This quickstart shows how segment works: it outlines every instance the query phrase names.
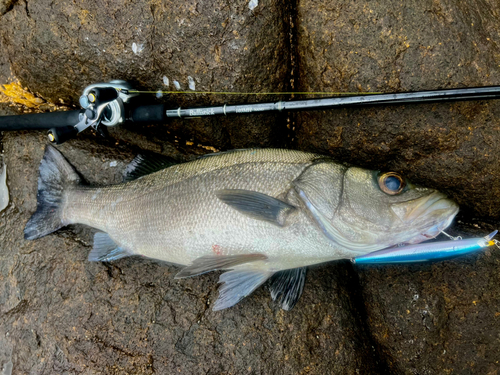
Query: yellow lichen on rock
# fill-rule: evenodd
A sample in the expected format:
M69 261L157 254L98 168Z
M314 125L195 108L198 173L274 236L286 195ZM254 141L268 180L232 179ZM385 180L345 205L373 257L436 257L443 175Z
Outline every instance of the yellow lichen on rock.
M13 82L8 84L0 84L0 103L6 103L19 104L31 109L38 109L42 105L47 103L42 99L37 97L22 87L19 82Z

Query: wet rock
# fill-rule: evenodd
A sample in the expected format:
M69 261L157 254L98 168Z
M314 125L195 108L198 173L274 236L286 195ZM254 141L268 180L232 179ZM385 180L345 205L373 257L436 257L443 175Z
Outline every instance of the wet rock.
M8 133L3 140L10 171L9 184L12 194L12 203L0 216L1 225L0 238L2 245L0 268L0 337L11 347L15 373L85 372L128 373L180 373L203 374L208 372L282 374L302 372L321 373L388 373L384 359L377 356L375 343L366 328L366 313L359 290L357 276L349 262L312 270L303 297L292 313L285 312L272 302L267 288L262 288L233 308L220 312L213 312L210 305L217 297L217 274L182 280L173 280L178 268L153 261L131 258L110 264L89 263L86 259L91 248L93 230L78 225L35 241L24 241L22 229L35 208L37 167L43 154L45 134L34 134ZM121 173L132 155L125 147L100 146L91 141L80 140L67 142L60 149L90 183L115 183L121 181Z
M334 1L321 2L301 1L298 8L298 50L299 80L302 91L381 92L409 91L470 86L499 85L500 58L498 26L499 15L497 1L485 1L479 9L474 2L460 1L405 1L393 0L381 3ZM338 159L379 169L400 171L415 181L445 191L465 209L476 215L500 218L500 207L497 203L500 192L500 159L500 108L497 101L487 102L478 101L465 103L391 106L297 114L297 138L299 147L329 154Z
M469 86L499 85L498 68L500 64L497 2L485 1L479 9L474 2L452 1L390 1L386 2L300 1L298 7L298 60L301 91L393 92ZM340 160L376 169L401 171L415 182L444 191L460 204L462 212L452 230L470 237L481 236L498 227L500 212L498 201L500 194L500 137L499 102L477 101L448 104L390 106L296 114L298 147L329 154ZM496 249L474 256L430 265L408 266L358 267L368 319L368 326L392 370L401 373L415 374L454 373L497 373L500 348L498 342L500 301L498 297L498 253Z
M1 0L0 3L0 17L6 13L11 10L16 0Z
M1 54L0 57L0 78L2 83L4 83L8 82L8 81L11 76L10 68L10 64L8 60L8 58L5 54ZM3 44L1 40L0 41L0 47L3 51L4 49ZM0 25L1 23L1 18L0 20Z
M233 91L244 92L267 91L287 91L287 73L289 65L288 8L285 1L275 0L262 1L251 11L247 0L233 1L127 1L107 1L106 4L77 1L73 3L46 0L37 2L19 2L1 19L0 32L4 40L3 50L9 58L14 75L34 92L55 103L77 104L79 95L87 84L125 78L144 90L190 91L193 86L199 91ZM135 127L119 129L113 136L132 139L137 132L164 140L169 138L167 131L175 133L181 142L191 141L216 148L240 147L242 138L249 145L270 146L280 144L279 132L286 129L284 119L276 121L280 117L272 115L248 118L234 122L230 119L221 118L209 120L175 122L169 126L159 126L142 129ZM181 95L169 94L162 99L174 108L188 105L254 101L256 97L240 96ZM146 102L155 102L154 94L144 97ZM252 132L244 131L252 127Z

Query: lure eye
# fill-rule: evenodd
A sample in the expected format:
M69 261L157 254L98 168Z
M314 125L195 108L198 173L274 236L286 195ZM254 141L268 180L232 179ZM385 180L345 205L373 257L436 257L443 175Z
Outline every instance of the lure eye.
M392 195L396 195L402 192L406 184L403 178L398 174L394 172L388 172L379 176L378 181L380 189L387 194Z

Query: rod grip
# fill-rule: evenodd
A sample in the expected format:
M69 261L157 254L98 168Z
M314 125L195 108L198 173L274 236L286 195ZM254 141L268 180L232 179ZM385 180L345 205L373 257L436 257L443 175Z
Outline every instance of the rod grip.
M56 112L32 114L8 116L0 116L0 131L19 130L28 130L47 129L71 126L76 125L79 121L79 110Z

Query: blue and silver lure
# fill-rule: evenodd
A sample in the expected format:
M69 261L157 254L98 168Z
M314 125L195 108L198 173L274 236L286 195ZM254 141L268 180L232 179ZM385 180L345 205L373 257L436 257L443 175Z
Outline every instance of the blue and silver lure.
M495 245L500 248L500 241L492 240L498 231L496 230L484 238L458 239L428 243L424 243L381 250L369 253L352 259L352 262L356 264L379 264L402 263L409 263L448 259L467 254Z

